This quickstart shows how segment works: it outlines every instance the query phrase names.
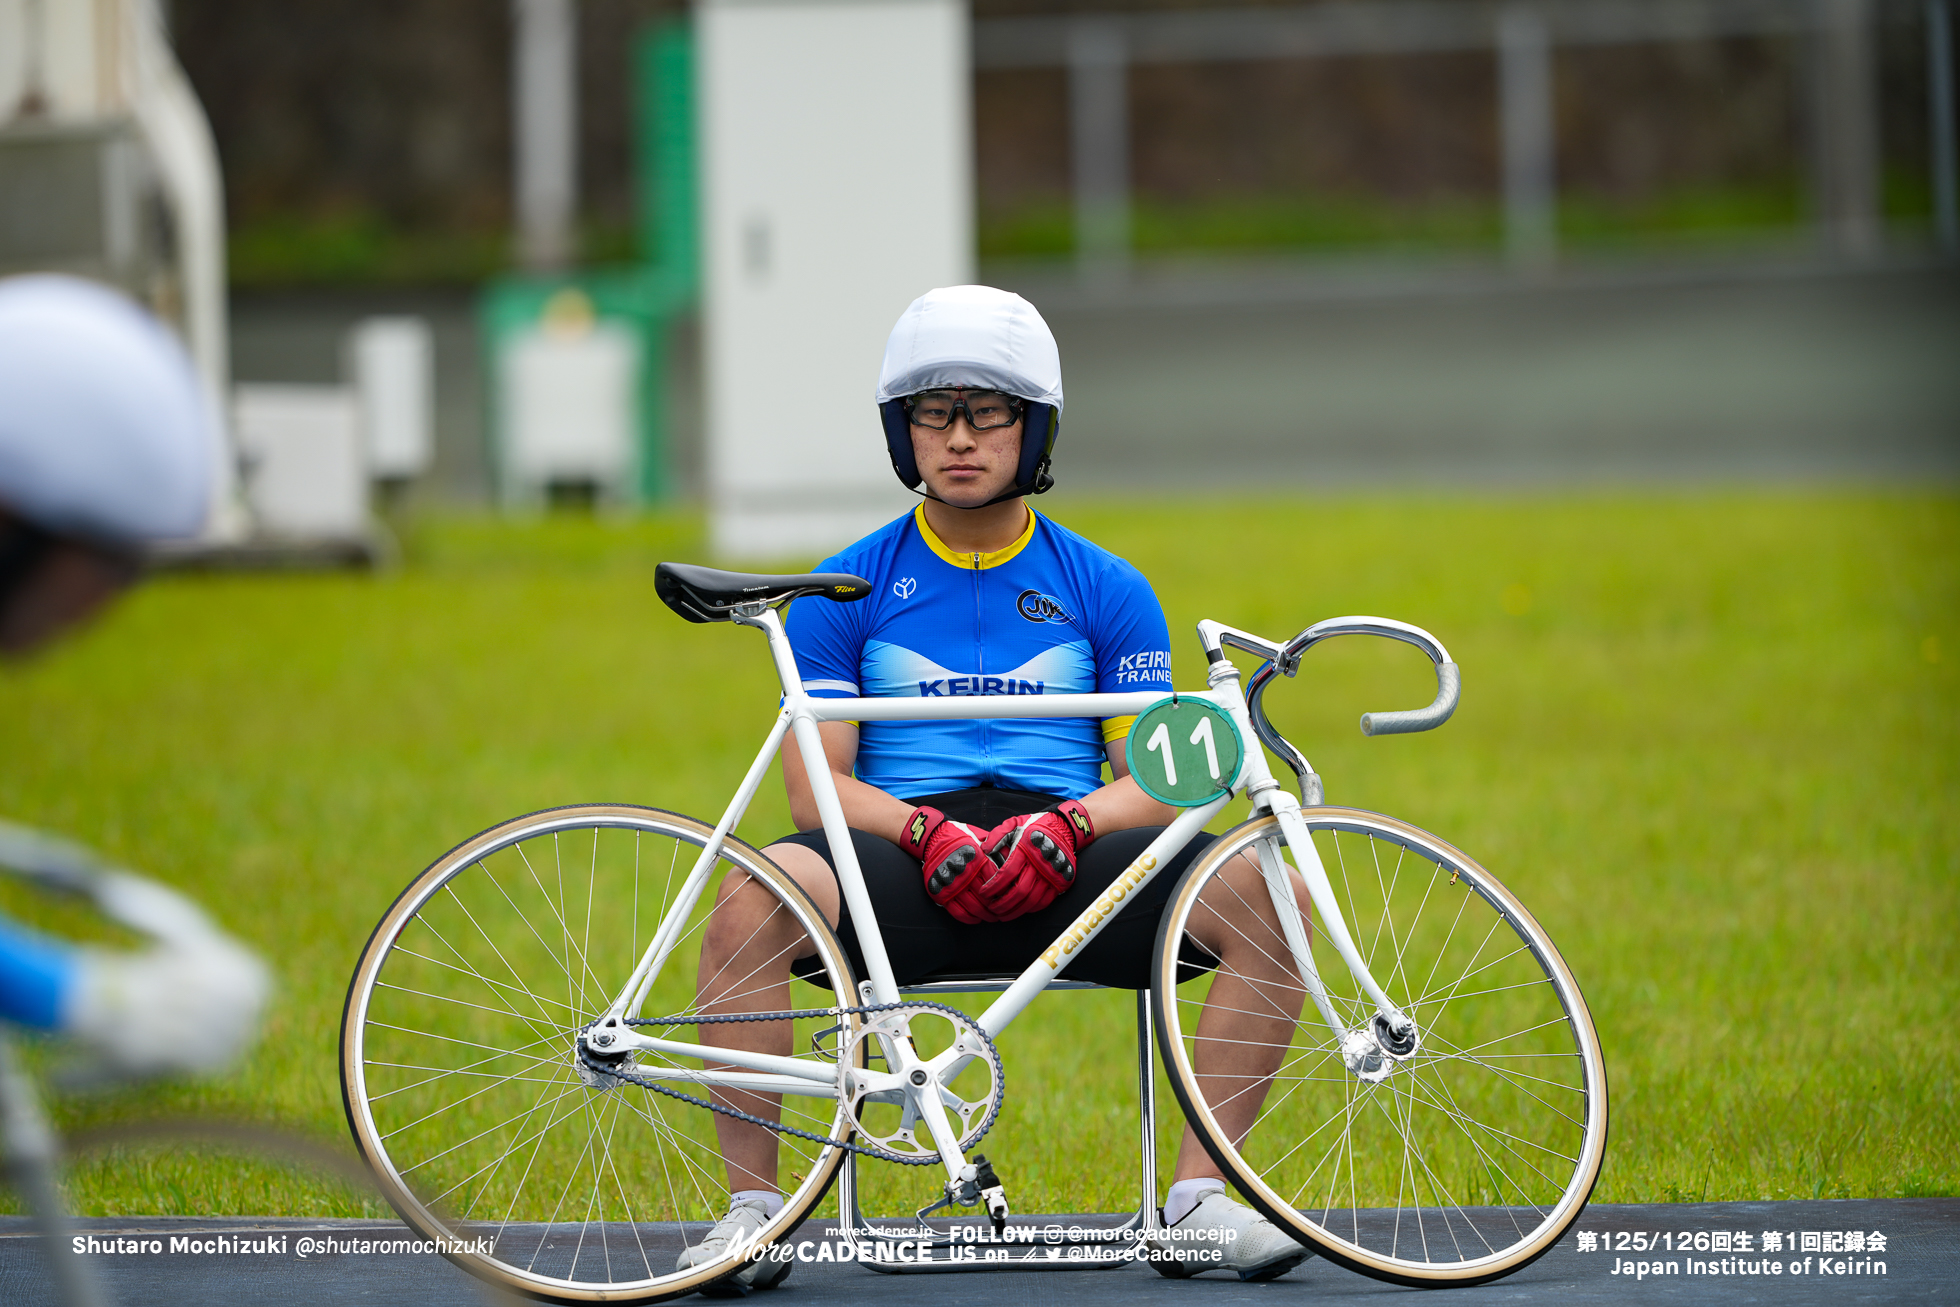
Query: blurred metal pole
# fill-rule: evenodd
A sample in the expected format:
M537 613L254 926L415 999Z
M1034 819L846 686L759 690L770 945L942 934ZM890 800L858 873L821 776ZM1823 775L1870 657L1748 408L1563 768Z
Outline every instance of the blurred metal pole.
M1817 206L1825 247L1840 257L1865 262L1879 255L1882 238L1880 203L1876 57L1871 0L1817 0L1818 23L1813 74L1813 128L1817 160Z
M169 207L181 300L178 316L213 413L227 415L232 401L225 202L221 163L209 120L167 39L166 6L159 0L132 0L110 11L120 15L119 27L97 33L102 55L119 61L121 79ZM210 543L241 539L251 527L240 493L239 454L231 421L221 417L210 510L202 535Z
M1075 248L1078 271L1095 278L1121 277L1127 268L1131 247L1131 222L1126 44L1121 28L1111 21L1089 19L1071 24L1068 35L1068 79Z
M1960 175L1960 158L1956 158L1955 96L1951 23L1947 0L1926 0L1932 163L1935 205L1935 228L1941 250L1949 256L1960 255Z
M1554 137L1550 32L1542 15L1533 7L1512 4L1500 11L1497 27L1501 136L1506 250L1513 265L1526 270L1547 270L1557 258L1557 240Z
M107 1307L112 1301L96 1272L95 1264L72 1249L72 1225L56 1183L59 1158L57 1141L34 1086L19 1065L9 1032L0 1028L0 1148L6 1177L26 1206L41 1234L58 1301L65 1307Z
M520 263L529 271L546 272L564 268L574 257L577 187L576 11L572 0L512 0L515 31L513 67L514 202Z
M47 56L45 48L47 24L43 0L22 0L18 30L22 51L20 69L21 93L16 103L8 108L9 116L23 120L42 118L48 111L50 101L45 88L44 66Z

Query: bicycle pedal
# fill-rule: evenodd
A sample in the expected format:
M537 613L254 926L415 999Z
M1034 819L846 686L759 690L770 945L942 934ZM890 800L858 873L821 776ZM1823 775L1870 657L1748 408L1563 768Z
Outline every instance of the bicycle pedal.
M996 1238L1004 1233L1007 1220L1011 1213L1003 1188L998 1185L981 1191Z
M986 1157L976 1154L974 1160L975 1174L971 1184L975 1194L969 1205L973 1202L983 1203L997 1236L1003 1232L1008 1218L1011 1214L1003 1183Z

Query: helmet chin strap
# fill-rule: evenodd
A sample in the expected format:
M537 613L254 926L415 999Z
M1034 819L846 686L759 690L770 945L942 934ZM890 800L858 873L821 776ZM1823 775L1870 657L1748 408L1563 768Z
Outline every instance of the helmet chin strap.
M1052 488L1054 481L1048 470L1049 460L1044 458L1037 466L1033 480L1028 483L1016 483L1000 494L982 504L970 507L977 509L1012 500L1042 494ZM955 507L931 491L922 477L918 486L912 488L914 493L925 499L948 504L949 507Z

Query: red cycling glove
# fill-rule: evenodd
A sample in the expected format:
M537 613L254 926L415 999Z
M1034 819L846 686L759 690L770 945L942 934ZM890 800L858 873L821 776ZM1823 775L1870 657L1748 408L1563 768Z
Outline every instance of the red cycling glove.
M938 809L920 806L908 816L898 845L921 863L926 890L933 901L962 923L975 924L1005 920L993 912L980 893L981 883L998 879L1000 869L981 847L985 836L967 824L949 820Z
M997 827L986 836L985 853L1000 867L1000 876L987 879L979 888L979 895L998 920L1010 920L1045 908L1075 883L1077 855L1095 839L1093 823L1086 808L1077 801L1067 800L1039 813L1013 818Z

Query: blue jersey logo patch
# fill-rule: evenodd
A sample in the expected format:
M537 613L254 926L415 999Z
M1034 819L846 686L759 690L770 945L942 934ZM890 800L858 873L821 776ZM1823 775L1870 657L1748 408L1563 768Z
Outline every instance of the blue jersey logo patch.
M1073 618L1057 599L1033 589L1021 591L1017 599L1017 610L1024 619L1035 623L1052 622L1073 623Z

